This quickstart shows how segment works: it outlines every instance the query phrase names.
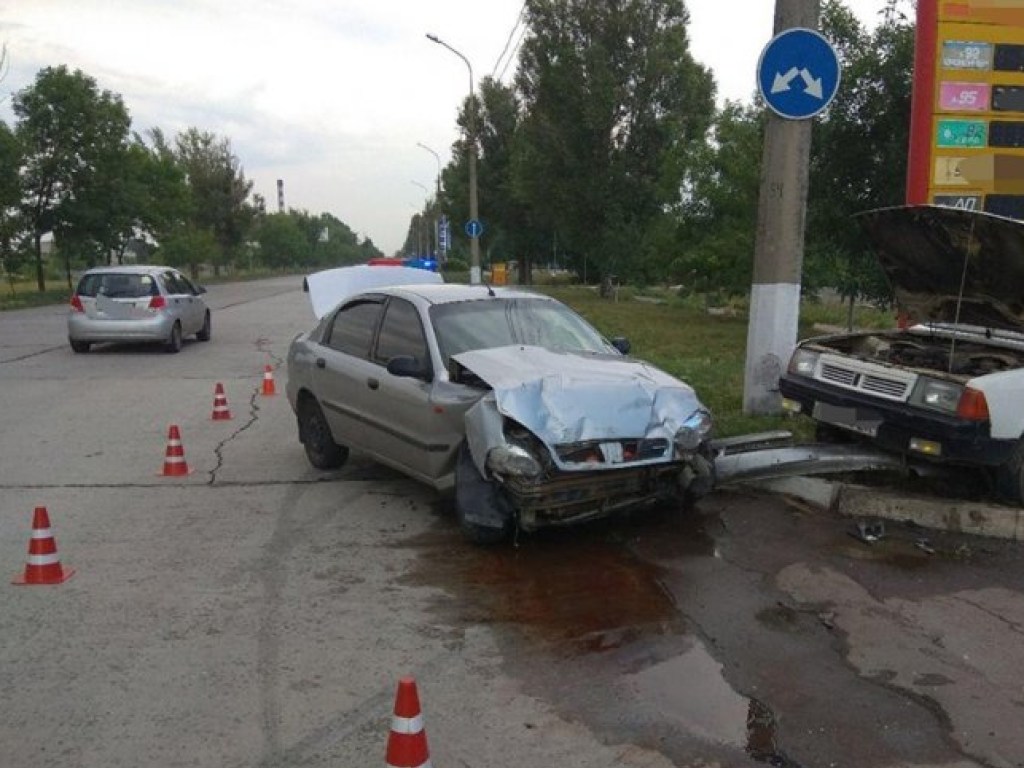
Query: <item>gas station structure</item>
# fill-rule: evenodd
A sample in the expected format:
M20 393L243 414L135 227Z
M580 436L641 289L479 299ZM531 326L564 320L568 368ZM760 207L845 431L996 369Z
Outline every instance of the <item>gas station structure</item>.
M915 67L907 180L907 203L912 204L932 203L1024 219L1024 0L918 0L915 51Z

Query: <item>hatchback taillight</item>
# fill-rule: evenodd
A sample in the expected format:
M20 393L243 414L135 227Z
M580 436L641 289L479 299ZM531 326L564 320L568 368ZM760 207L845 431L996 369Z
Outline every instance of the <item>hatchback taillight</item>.
M77 312L85 312L84 307L80 298L77 294L76 294L71 297L70 304L72 311Z
M153 296L148 304L148 308L153 310L165 308L167 304L166 299L162 296Z

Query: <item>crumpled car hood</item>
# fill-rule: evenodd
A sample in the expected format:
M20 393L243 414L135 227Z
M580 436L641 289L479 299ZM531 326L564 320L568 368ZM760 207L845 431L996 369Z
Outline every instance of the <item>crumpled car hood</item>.
M539 347L517 345L462 353L454 356L454 360L475 374L492 387L497 407L500 413L520 423L550 446L587 440L631 438L635 437L672 439L685 421L703 406L690 386L651 365L625 357L550 351Z
M319 319L344 300L360 292L394 285L427 284L443 283L443 277L439 273L417 268L398 266L383 266L355 265L324 270L305 276L303 287L309 293L314 315Z
M898 305L911 322L958 323L1024 332L1024 222L981 212L938 206L922 205L885 208L861 213L856 217L866 233L891 284Z

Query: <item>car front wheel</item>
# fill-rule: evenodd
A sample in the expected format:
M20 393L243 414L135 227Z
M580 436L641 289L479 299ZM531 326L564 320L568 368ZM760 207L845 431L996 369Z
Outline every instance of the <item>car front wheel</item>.
M70 340L70 345L74 353L82 354L90 351L90 342L74 340Z
M464 442L460 448L455 471L455 510L457 519L464 536L475 544L486 545L500 543L511 534L514 524L514 516L495 484L480 476Z
M300 402L297 415L300 441L302 442L309 461L315 468L323 470L335 469L341 467L347 459L349 454L348 448L337 444L334 440L328 423L319 404L311 397L305 397Z

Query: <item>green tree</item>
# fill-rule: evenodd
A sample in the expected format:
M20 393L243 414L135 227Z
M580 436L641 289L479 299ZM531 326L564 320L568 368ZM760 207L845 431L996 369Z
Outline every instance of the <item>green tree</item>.
M16 134L4 123L0 121L0 259L4 273L12 283L24 261L24 252L20 241L23 228L23 220L20 214L19 207L22 197L22 191L19 169L21 165L21 149Z
M188 222L183 222L169 229L160 240L156 252L159 261L170 266L189 269L194 277L198 276L197 264L212 263L218 258L220 247L210 229L199 228Z
M40 70L33 84L15 94L12 104L17 121L16 132L24 153L22 173L23 192L22 211L32 238L36 262L37 284L40 291L46 290L41 243L43 235L56 230L70 220L69 204L104 172L103 165L124 141L130 127L130 118L119 96L98 89L96 81L79 70L72 72L64 65Z
M822 11L822 30L839 52L843 70L841 87L825 116L814 128L808 213L805 281L812 287L820 284L834 287L852 303L855 298L890 299L889 287L851 214L869 209L904 203L913 73L914 25L903 10L909 6L907 0L889 0L881 20L872 32L867 32L840 0L825 0Z
M177 161L162 132L158 129L150 129L146 138L136 135L132 148L134 160L131 166L140 198L137 213L139 217L136 226L141 233L157 242L186 223L191 209L191 194L186 178L185 170Z
M190 218L192 228L209 230L218 244L218 250L212 262L216 273L238 253L247 235L255 214L255 209L248 201L253 184L246 179L239 160L232 152L229 140L193 127L175 137L175 157L185 173L191 193L192 203ZM193 271L199 263L193 263Z
M256 237L258 243L261 262L272 269L285 269L309 263L312 250L311 244L294 216L287 213L278 213L265 216L261 222Z
M764 114L762 108L728 101L715 118L709 142L695 153L693 168L686 181L684 199L679 208L679 222L675 234L675 257L670 266L669 277L691 291L729 295L744 295L749 292L751 282L764 131Z
M526 0L526 11L530 34L522 48L516 83L526 112L513 164L517 196L528 206L535 223L558 235L558 242L573 253L578 266L585 256L601 275L613 272L643 280L670 256L654 252L661 220L678 200L691 153L702 144L713 113L714 84L710 72L691 58L687 33L688 16L681 0Z

